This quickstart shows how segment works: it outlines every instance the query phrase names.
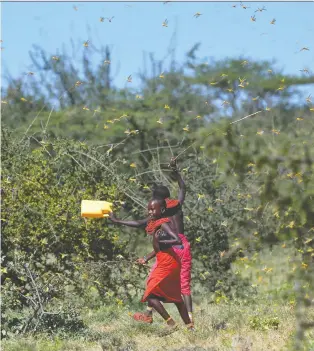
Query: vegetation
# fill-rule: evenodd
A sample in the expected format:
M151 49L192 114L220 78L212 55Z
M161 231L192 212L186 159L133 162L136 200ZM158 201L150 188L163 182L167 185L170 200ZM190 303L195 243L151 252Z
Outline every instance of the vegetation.
M34 48L31 54L37 73L24 79L12 79L2 97L2 215L2 336L6 350L108 350L154 350L160 324L149 326L135 325L127 314L142 307L138 304L148 269L134 264L135 258L149 250L150 245L143 232L114 226L107 219L83 220L79 212L81 199L111 200L120 216L138 218L145 216L152 185L161 182L169 186L174 197L177 189L167 165L172 154L176 154L188 189L184 210L186 233L191 243L194 258L193 281L197 329L193 336L180 332L157 342L161 349L182 350L268 350L277 338L278 349L313 350L314 252L313 105L310 97L301 99L300 88L314 83L314 77L286 76L275 70L271 62L253 62L248 58L229 59L204 65L197 55L198 44L187 53L185 64L172 63L168 70L151 56L151 73L141 72L142 85L139 91L114 88L109 65L102 62L93 70L89 57L84 51L80 68L66 52L56 60L39 48ZM110 62L110 50L104 47L100 53Z

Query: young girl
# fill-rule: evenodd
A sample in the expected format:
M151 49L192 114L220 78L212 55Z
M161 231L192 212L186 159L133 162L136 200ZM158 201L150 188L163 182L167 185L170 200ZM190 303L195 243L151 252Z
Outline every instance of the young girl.
M140 302L146 302L159 313L166 322L169 327L176 327L176 324L165 309L161 301L165 303L174 303L179 311L181 317L188 329L194 329L190 319L185 305L181 296L180 273L181 265L180 260L172 248L173 245L182 245L182 241L174 231L170 228L170 219L162 216L166 210L166 205L164 200L152 199L148 205L149 218L146 231L153 236L153 247L157 261L156 267L152 272L147 281L146 289ZM133 316L134 320L143 321L144 314L138 313ZM113 214L109 216L114 222L117 221Z
M173 246L173 248L180 260L181 266L181 271L180 275L181 279L181 293L189 314L191 321L193 321L193 315L191 291L191 280L192 258L190 244L184 233L184 227L182 207L185 199L186 187L184 182L177 168L175 159L171 159L169 167L170 166L178 182L179 190L178 199L170 199L170 193L168 188L164 186L156 186L153 192L153 198L158 199L164 199L166 202L166 211L165 216L171 218L171 226L178 235L182 242L182 245ZM138 263L145 264L155 256L153 252L138 260ZM148 304L146 315L152 317L152 308ZM157 262L156 261L152 268L151 273L152 273L156 266Z
M184 228L182 206L185 200L186 188L185 184L177 168L176 160L172 158L169 165L178 181L179 189L178 199L170 199L170 190L165 186L156 186L153 191L153 199L160 199L166 201L166 209L165 216L171 220L171 225L173 229L178 235L182 242L182 245L173 246L173 248L180 260L181 266L181 293L189 314L190 320L193 321L191 290L191 278L192 258L190 244L184 234ZM144 227L147 225L149 218L133 221L124 221L115 218L113 222L136 228ZM148 302L147 310L145 314L139 314L134 317L139 318L144 322L149 323L153 322L152 313L153 315L153 309ZM154 250L151 253L136 261L140 264L147 264L156 254ZM157 264L156 261L151 270L151 275Z

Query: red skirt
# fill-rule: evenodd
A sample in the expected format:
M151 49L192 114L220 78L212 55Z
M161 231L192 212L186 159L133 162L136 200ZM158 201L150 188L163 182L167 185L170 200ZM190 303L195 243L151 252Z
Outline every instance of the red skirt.
M165 251L159 251L156 255L157 263L156 267L150 276L147 282L147 286L144 294L142 298L141 302L146 302L148 297L152 295L160 297L163 302L182 302L180 282L180 272L181 266L180 261L178 257L174 251L171 248Z
M191 295L191 277L192 259L190 245L185 235L181 234L178 234L179 238L181 239L183 248L180 248L180 246L174 246L173 249L177 255L180 261L181 265L180 280L181 278L181 294L186 295ZM148 280L156 267L157 267L157 260L156 260L151 270Z

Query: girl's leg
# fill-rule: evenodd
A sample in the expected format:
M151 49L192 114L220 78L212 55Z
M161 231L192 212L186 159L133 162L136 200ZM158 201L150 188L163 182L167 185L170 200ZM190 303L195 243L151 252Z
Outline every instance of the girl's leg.
M148 300L147 308L145 312L145 315L151 317L152 317L153 313L153 307L151 306L149 301ZM151 270L147 279L147 282L150 278L150 277L157 266L157 259L156 259L154 264L151 269Z
M192 322L193 317L192 300L191 295L183 294L182 292L182 296L185 304L187 308L188 314Z
M175 303L176 306L179 312L181 317L185 324L191 324L191 321L189 316L188 313L185 303L183 301L179 303Z
M175 324L174 320L173 320L165 309L164 307L158 299L153 297L149 297L148 300L149 305L155 309L155 311L157 311L167 323L170 326L174 326ZM182 304L184 305L183 301Z
M153 308L148 300L147 308L145 314L145 315L150 316L152 316L153 312Z

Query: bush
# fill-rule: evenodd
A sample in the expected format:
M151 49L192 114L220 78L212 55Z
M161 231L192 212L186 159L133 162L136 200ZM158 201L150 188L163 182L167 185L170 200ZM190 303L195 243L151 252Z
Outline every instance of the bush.
M23 314L23 308L30 308L34 311L23 324L21 331L33 330L39 321L43 327L47 324L47 311L52 301L59 301L76 296L83 298L88 295L91 286L96 289L102 302L106 300L122 302L139 290L138 278L140 273L138 269L128 274L131 257L127 250L125 241L119 238L119 229L106 225L103 219L89 220L80 217L80 204L82 199L95 199L111 201L121 201L124 193L119 191L116 180L112 175L109 161L107 155L101 155L83 143L59 139L51 141L45 136L40 140L32 136L25 140L15 140L13 133L3 129L2 160L2 215L1 219L2 233L2 293L5 309L10 308ZM5 324L9 329L14 321L5 320ZM98 164L93 160L97 158Z

